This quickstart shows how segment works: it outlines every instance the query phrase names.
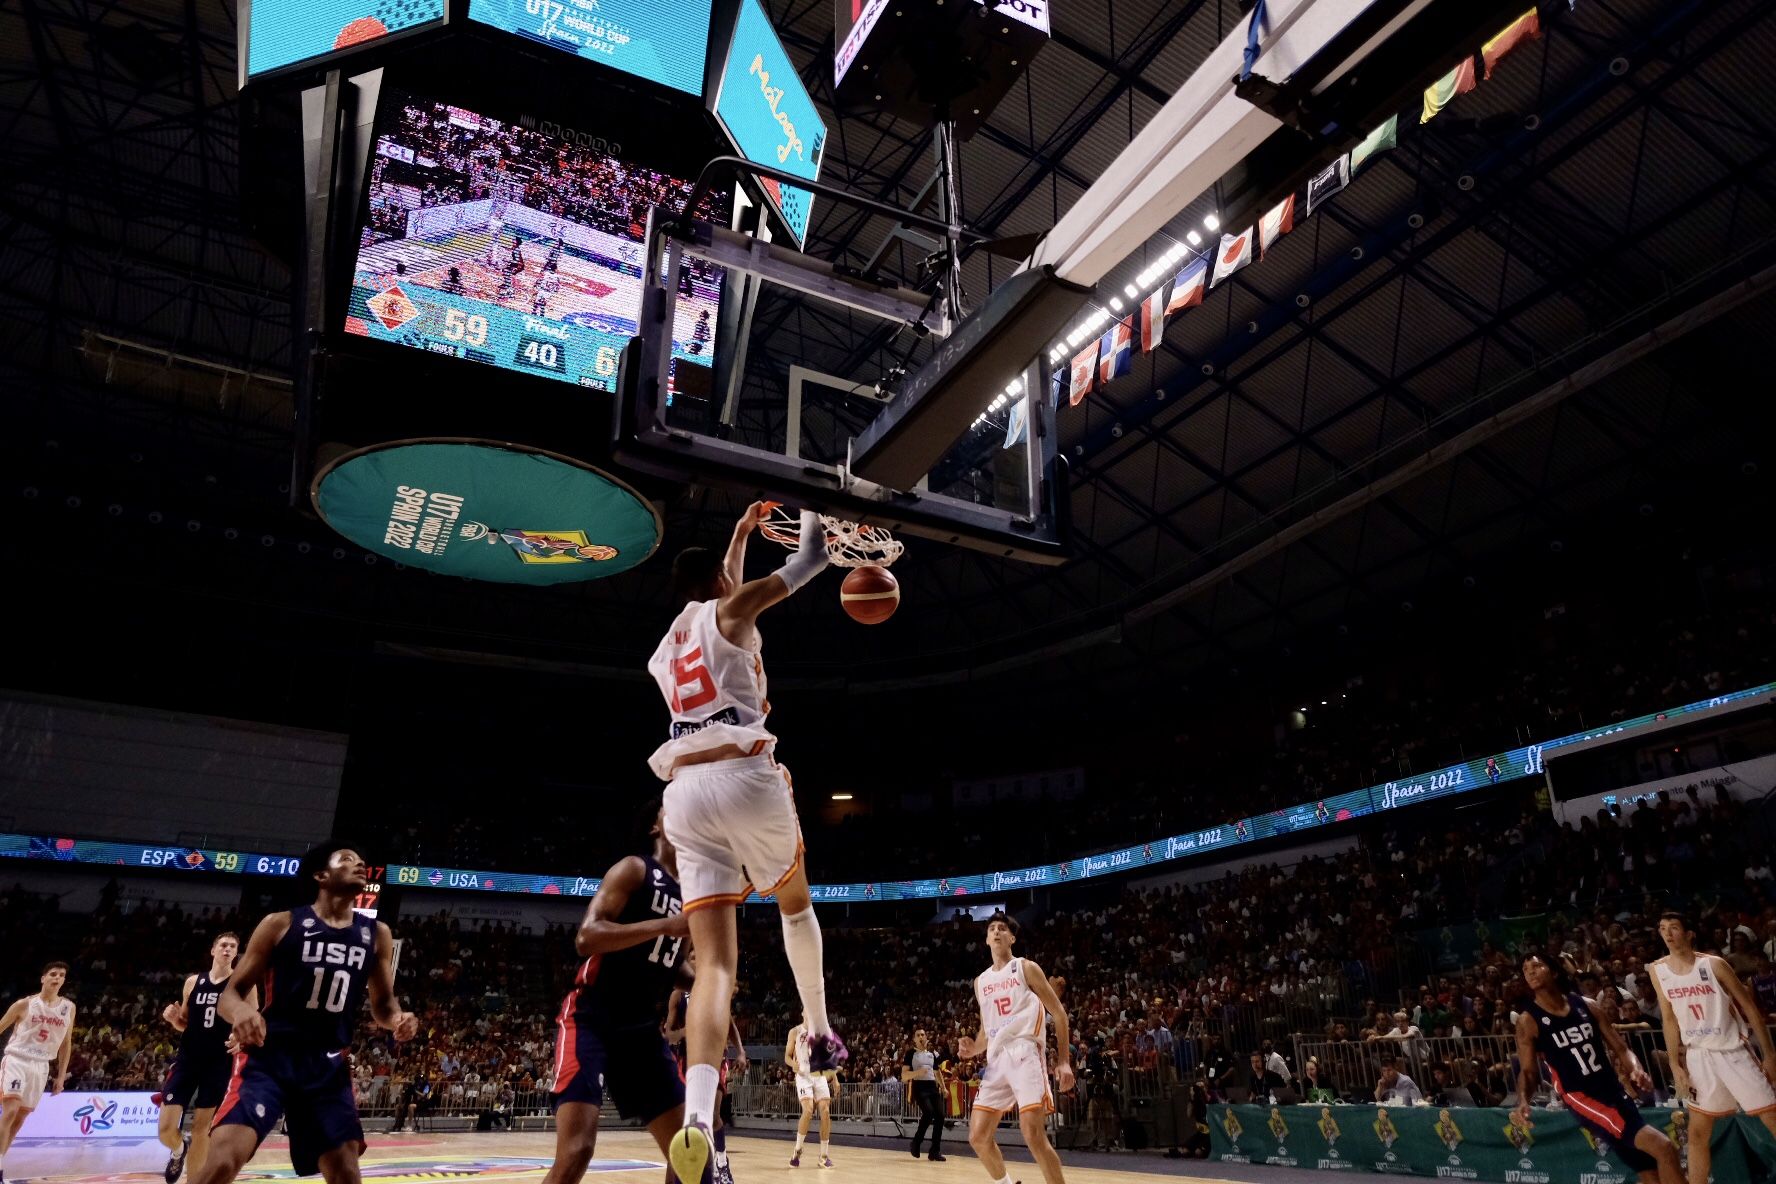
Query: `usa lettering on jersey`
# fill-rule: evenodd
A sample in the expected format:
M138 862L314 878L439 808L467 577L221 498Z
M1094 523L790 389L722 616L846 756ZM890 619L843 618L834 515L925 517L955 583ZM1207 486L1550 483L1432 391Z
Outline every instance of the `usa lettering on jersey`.
M347 944L322 938L305 937L302 942L301 962L308 963L345 966L349 968L361 968L367 964L367 951L364 946Z

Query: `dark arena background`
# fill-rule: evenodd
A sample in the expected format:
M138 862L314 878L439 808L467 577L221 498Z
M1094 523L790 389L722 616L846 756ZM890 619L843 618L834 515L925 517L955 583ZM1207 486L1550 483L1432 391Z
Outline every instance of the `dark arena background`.
M697 966L719 996L726 889L689 882L715 849L746 885L711 1184L824 1173L845 1184L1284 1182L1333 1171L1544 1184L1776 1182L1776 702L1776 7L1749 0L934 0L8 0L0 6L0 539L7 621L0 665L0 1181L289 1180L320 1156L328 1180L667 1181L707 1064L661 1070L689 1022L669 994ZM807 879L828 1014L850 1057L828 1073L796 1050L810 989L808 937L768 898L767 848ZM707 626L681 622L674 556L748 532L772 503ZM1014 995L1035 1031L976 1050L1003 974L996 913L1016 920ZM685 753L763 772L775 823ZM814 510L835 563L807 580L790 555ZM586 1007L648 983L620 1041ZM323 904L345 936L292 986ZM258 996L230 996L225 931ZM190 1090L206 1031L215 1089ZM618 920L648 935L585 944Z

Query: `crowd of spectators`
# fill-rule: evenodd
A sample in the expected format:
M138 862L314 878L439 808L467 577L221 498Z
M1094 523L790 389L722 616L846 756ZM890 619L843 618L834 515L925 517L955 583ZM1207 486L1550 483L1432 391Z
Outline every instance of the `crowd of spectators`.
M371 230L387 238L402 234L407 210L492 198L511 201L536 211L637 241L644 234L647 207L652 203L679 210L690 195L692 182L622 162L597 145L582 146L440 104L412 101L402 106L395 126L384 133L373 168L370 192Z
M1072 1052L1096 1141L1116 1144L1131 1071L1151 1088L1196 1081L1206 1098L1256 1091L1359 1100L1392 1096L1498 1103L1512 1087L1510 1031L1525 996L1518 961L1524 949L1561 951L1578 963L1581 987L1623 1025L1657 1028L1657 1007L1642 966L1659 955L1657 912L1675 902L1699 913L1702 947L1720 951L1776 1016L1776 879L1772 879L1770 811L1698 785L1630 810L1558 825L1527 790L1503 826L1454 828L1437 810L1376 820L1349 850L1153 889L1081 884L1071 904L1029 915L1017 949L1043 964L1071 1013ZM401 1046L366 1029L353 1054L360 1099L373 1112L482 1114L493 1124L542 1106L553 1054L554 1012L574 963L568 924L532 934L509 922L466 922L440 915L402 920L397 990L422 1016L420 1038ZM155 1088L177 1042L158 1014L222 929L250 932L250 918L217 909L186 911L157 903L120 901L113 889L90 914L57 913L53 903L19 889L0 896L0 933L34 957L74 956L69 993L81 1006L70 1079L78 1087ZM948 1079L966 1081L972 1067L955 1058L955 1037L977 1025L970 984L989 959L981 923L960 914L949 920L887 927L828 921L829 1008L853 1050L840 1084L896 1092L911 1031L925 1027ZM789 1072L775 1053L800 1010L768 909L746 914L737 1013L756 1064L748 1083L782 1083Z

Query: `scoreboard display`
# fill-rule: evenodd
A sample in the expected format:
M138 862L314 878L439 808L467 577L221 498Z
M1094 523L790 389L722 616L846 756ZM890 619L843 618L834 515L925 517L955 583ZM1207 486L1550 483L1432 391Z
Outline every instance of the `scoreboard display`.
M554 49L601 64L663 86L693 95L701 95L713 0L469 0L468 18Z
M443 21L446 14L445 0L256 0L241 5L243 76L249 79L378 41L392 34Z
M614 390L619 355L637 328L642 286L642 246L649 204L675 209L688 199L692 182L616 156L604 142L559 138L470 110L385 88L376 127L344 329L351 334L590 388ZM710 366L722 284L721 269L690 260L673 328L674 366ZM721 222L726 195L712 193L697 216Z

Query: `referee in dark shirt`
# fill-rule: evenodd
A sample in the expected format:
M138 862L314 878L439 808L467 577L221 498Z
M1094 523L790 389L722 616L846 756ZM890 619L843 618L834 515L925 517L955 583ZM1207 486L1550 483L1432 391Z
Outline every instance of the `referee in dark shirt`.
M927 1128L932 1131L930 1160L940 1162L947 1158L941 1154L941 1139L943 1128L942 1110L935 1068L936 1056L929 1048L927 1033L921 1028L913 1033L913 1047L905 1056L901 1075L903 1082L911 1083L913 1100L920 1110L920 1120L910 1148L913 1157L918 1159Z

